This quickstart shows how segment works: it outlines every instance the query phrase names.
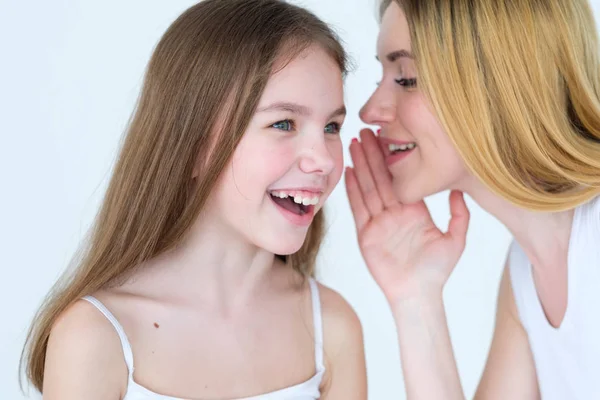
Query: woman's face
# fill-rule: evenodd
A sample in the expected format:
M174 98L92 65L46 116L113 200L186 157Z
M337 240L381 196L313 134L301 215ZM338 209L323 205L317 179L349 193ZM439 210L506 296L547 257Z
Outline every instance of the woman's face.
M408 23L403 10L393 1L383 16L377 44L377 57L383 68L383 76L377 88L360 112L361 119L367 124L381 126L380 140L388 168L393 178L394 191L401 202L408 204L417 202L432 194L449 189L461 189L463 181L470 176L453 144L433 113L427 100L419 88L417 72L413 57Z

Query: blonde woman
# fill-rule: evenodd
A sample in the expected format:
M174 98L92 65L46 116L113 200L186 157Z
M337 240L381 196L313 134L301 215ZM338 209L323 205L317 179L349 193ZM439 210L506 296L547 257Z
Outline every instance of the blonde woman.
M323 231L323 204L342 176L342 146L339 133L344 120L343 83L347 56L330 28L308 11L280 0L206 0L186 10L166 31L151 58L143 89L94 229L74 274L53 290L34 321L23 359L29 381L49 400L72 400L285 399L366 399L366 379L360 322L340 295L313 280L314 262Z
M381 5L382 22L376 51L383 68L383 80L360 113L364 122L381 127L379 138L366 129L350 148L355 168L346 170L346 183L363 256L371 272L388 299L396 321L408 399L464 399L448 332L442 297L442 290L464 248L469 216L462 193L468 194L483 208L499 219L514 235L499 291L496 326L487 364L476 393L476 399L599 399L600 395L600 202L600 77L599 49L592 12L586 0L499 0L495 1L387 0ZM446 233L434 225L422 198L449 189L452 218Z

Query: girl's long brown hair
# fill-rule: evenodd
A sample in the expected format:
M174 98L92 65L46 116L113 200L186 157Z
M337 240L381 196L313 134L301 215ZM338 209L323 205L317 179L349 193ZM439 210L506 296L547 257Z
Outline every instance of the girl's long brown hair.
M169 28L157 45L148 66L142 91L99 213L79 256L74 262L76 270L57 283L40 308L30 329L21 360L28 379L38 390L42 391L46 349L51 329L58 315L78 299L116 282L138 265L171 248L179 242L196 219L249 123L268 80L283 58L290 60L311 45L319 45L338 63L342 74L346 73L346 55L337 37L326 24L305 9L277 0L206 0L188 9ZM304 276L312 275L324 228L324 217L321 211L316 216L302 248L287 258L287 262ZM192 185L193 170L198 164L205 167Z

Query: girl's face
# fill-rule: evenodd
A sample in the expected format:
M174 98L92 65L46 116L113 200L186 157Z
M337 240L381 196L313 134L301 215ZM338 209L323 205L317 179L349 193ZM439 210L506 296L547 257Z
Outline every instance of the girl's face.
M251 122L233 155L231 162L225 170L216 191L212 207L216 207L222 221L253 244L275 254L287 255L296 252L302 245L315 213L319 211L341 177L343 165L343 152L339 132L345 116L342 75L339 66L321 47L313 46L290 62L270 78Z
M377 57L383 68L383 77L378 87L360 112L361 119L368 124L381 126L380 140L389 170L392 174L395 193L400 201L407 204L417 202L429 195L448 189L460 189L469 176L460 156L455 149L450 139L431 110L425 97L419 89L415 62L412 55L410 35L407 21L403 10L393 1L383 16L377 45Z

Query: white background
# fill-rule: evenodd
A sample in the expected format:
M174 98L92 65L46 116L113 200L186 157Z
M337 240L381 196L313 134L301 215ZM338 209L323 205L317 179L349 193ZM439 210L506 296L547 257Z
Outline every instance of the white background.
M0 400L24 399L18 387L18 360L29 322L44 295L63 270L93 218L106 185L119 141L138 94L144 70L154 46L172 21L195 1L189 0L58 0L48 1L0 0L0 341ZM405 399L394 325L387 305L368 273L357 248L354 227L343 186L341 182L327 204L330 225L319 263L319 276L323 282L337 290L352 304L362 321L365 337L370 399ZM470 201L472 219L466 251L447 285L445 294L447 314L461 378L468 398L472 397L484 364L492 333L497 287L510 237L505 228ZM307 7L336 28L355 62L356 70L347 78L346 99L349 115L343 131L345 148L363 125L357 115L381 75L379 66L374 57L377 31L375 0L302 0L295 2ZM447 192L427 199L435 219L444 228L448 220ZM600 17L600 0L592 0L596 15Z

